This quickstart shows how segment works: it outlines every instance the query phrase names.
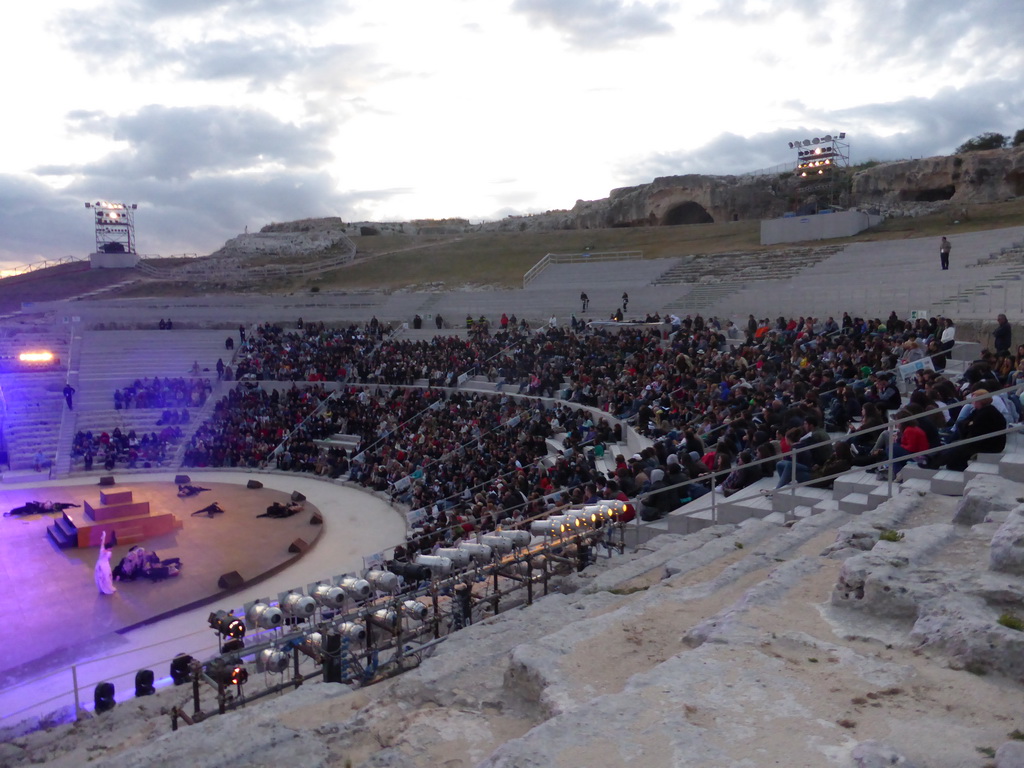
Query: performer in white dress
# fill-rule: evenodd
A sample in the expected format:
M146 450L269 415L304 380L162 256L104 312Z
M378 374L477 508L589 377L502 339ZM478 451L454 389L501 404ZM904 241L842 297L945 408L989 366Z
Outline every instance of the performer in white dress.
M94 571L95 575L95 582L100 593L105 594L113 594L117 591L113 584L113 579L111 565L112 551L106 547L105 540L105 530L101 534L100 548Z

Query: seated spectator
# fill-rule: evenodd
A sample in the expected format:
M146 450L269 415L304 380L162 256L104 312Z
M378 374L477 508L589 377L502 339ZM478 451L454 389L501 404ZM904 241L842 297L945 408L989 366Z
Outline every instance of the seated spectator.
M987 390L979 389L973 393L972 412L958 425L959 442L953 443L943 454L943 461L948 470L963 471L973 456L979 453L1000 453L1004 450L1006 442L1006 434L993 434L1007 428L1006 418L993 403L992 398ZM987 435L991 436L984 439L969 443L962 442L974 438L983 437Z

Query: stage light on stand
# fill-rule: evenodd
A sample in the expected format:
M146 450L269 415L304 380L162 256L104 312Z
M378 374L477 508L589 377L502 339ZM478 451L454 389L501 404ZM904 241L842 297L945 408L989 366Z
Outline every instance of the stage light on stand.
M344 576L337 579L337 585L342 588L348 597L355 601L363 601L369 599L372 595L372 590L370 584L367 580L351 576Z
M480 537L478 542L492 548L492 550L500 554L505 554L510 553L514 549L513 542L509 539L496 534L488 534Z
M285 618L280 608L271 606L267 601L263 600L245 604L245 618L246 626L250 629L274 629L282 626Z
M313 598L305 595L298 591L291 591L279 594L279 604L283 613L290 618L298 620L302 620L307 619L313 615L316 609L316 603Z
M469 566L471 559L470 553L463 549L459 548L438 548L435 553L437 556L449 558L452 562L453 566L458 569L465 568Z
M242 620L223 610L218 610L211 613L208 619L209 626L222 636L237 639L244 638L246 629Z
M266 648L258 653L256 659L257 672L277 674L283 673L288 668L289 660L289 655L278 649L270 648Z
M457 549L468 553L471 559L478 564L485 564L491 562L494 553L489 545L463 541L459 543Z
M519 529L512 530L499 530L494 532L494 535L507 539L512 542L514 548L520 548L528 546L532 537L528 531Z
M97 684L94 690L94 706L96 714L101 714L113 709L116 705L114 684L109 682L102 682Z
M394 593L398 591L400 586L397 574L388 571L374 570L370 570L365 574L365 578L375 591L386 593Z
M135 696L136 698L155 694L154 674L152 670L144 669L137 672L135 678Z
M429 568L433 577L444 576L450 574L452 570L452 560L446 557L441 557L433 555L421 555L416 555L415 564Z
M191 677L191 666L193 659L192 655L182 654L178 654L172 660L170 666L170 676L174 685L176 686L184 684L190 681Z
M406 616L419 622L425 622L429 614L429 609L427 605L415 600L407 600L402 603L404 613Z
M333 609L341 609L345 603L346 597L345 591L340 587L332 585L328 583L320 583L315 585L310 585L309 594L317 604L323 607Z

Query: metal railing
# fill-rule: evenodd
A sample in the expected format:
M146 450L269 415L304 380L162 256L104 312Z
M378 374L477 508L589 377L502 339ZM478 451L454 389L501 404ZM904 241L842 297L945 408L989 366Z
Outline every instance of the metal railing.
M830 475L820 475L803 482L793 482L799 455L804 452L811 451L843 441L848 441L852 435L801 446L794 446L791 451L747 463L745 467L755 467L787 460L791 461L791 482L770 491L769 496L778 493L790 493L794 498L801 487L820 487L851 472L885 468L887 500L893 497L893 485L896 479L893 469L893 462L907 463L942 453L957 445L967 445L984 441L996 436L1024 433L1024 423L1009 425L1004 429L976 437L958 440L922 451L894 456L894 451L899 425L912 422L970 404L980 398L972 396L967 398L901 419L888 421L880 425L855 433L859 435L875 435L890 429L885 458L865 465L856 466ZM712 524L718 524L719 517L718 485L735 467L714 471L697 478L690 478L658 490L680 490L693 483L711 480L709 495ZM993 398L1020 391L1020 384L987 393L984 398ZM641 521L638 508L638 527L647 521ZM642 495L633 500L638 502L642 500ZM675 510L686 509L684 504Z
M524 289L552 263L586 263L604 261L634 260L643 259L643 251L597 252L586 251L579 253L567 253L563 254L551 253L546 254L541 260L525 273L523 280Z

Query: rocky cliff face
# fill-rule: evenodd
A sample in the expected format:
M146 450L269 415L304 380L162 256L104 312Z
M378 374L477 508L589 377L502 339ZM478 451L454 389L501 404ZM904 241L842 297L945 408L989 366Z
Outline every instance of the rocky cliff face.
M485 230L512 231L675 225L777 217L812 201L822 190L805 187L796 176L781 174L758 177L683 175L657 178L652 183L613 190L607 199L577 202L571 210L553 211L533 216L515 217L483 225ZM991 202L1024 195L1024 147L886 163L856 173L849 182L836 185L844 206L885 208L888 214L922 214L948 203Z
M857 173L852 179L852 198L859 205L935 202L944 201L963 203L993 202L1024 195L1024 147L1009 149L972 152L961 155L943 156L904 161L885 163Z

